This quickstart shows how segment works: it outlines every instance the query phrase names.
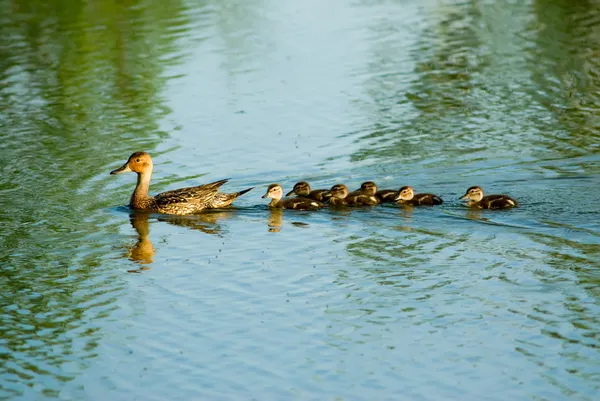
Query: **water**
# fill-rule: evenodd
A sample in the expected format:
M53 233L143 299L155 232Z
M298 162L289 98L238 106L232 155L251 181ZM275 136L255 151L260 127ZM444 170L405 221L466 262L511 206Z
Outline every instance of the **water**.
M600 389L600 237L600 95L600 4L594 1L469 2L447 1L149 1L68 3L7 0L1 3L0 215L0 399L125 400L204 399L393 400L524 400L595 399ZM281 182L287 191L301 178L323 188L343 181L353 189L369 178L385 189L411 184L419 191L441 194L447 202L440 207L406 210L391 206L352 211L270 212L261 196L271 182ZM107 175L137 149L152 153L155 164L151 193L231 177L225 189L257 188L238 200L234 209L188 218L130 213L126 205L136 177ZM480 185L490 193L508 193L521 201L523 207L508 211L470 211L455 200L471 185Z

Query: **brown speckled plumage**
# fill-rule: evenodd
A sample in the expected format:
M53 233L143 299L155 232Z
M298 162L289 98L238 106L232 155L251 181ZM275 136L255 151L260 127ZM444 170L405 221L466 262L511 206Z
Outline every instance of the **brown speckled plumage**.
M371 181L367 181L362 183L359 189L348 194L345 199L349 206L374 206L380 203L379 199L376 196L377 191L377 187L375 183Z
M379 203L375 197L371 195L361 193L360 190L349 193L348 188L343 184L336 184L330 189L331 197L329 200L329 204L335 207L354 206L373 206Z
M312 199L301 197L296 197L288 199L281 199L283 196L283 190L280 184L270 184L266 192L261 198L270 198L272 199L269 206L273 208L278 208L302 210L314 210L319 209L325 206L323 203Z
M184 215L196 213L209 208L218 208L227 206L239 196L253 188L230 194L219 193L218 189L229 180L226 179L203 185L178 189L164 192L153 197L148 195L149 186L153 169L153 163L149 154L145 152L134 152L122 167L112 171L111 174L118 174L128 172L137 172L137 184L130 201L130 205L133 209L167 214Z
M414 206L421 206L425 205L429 206L442 204L443 200L438 196L433 194L427 193L415 194L413 188L409 186L405 186L399 189L397 194L396 201L400 204Z
M227 193L217 192L209 203L208 208L213 209L223 208L227 207L236 199L240 196L254 188L249 188L238 192L231 193Z
M469 200L466 205L472 208L489 209L502 209L518 207L519 203L514 199L506 195L490 195L484 196L484 193L481 187L472 185L460 199L465 200Z
M383 190L379 190L374 194L381 203L395 203L397 197L399 193L397 190L385 189Z

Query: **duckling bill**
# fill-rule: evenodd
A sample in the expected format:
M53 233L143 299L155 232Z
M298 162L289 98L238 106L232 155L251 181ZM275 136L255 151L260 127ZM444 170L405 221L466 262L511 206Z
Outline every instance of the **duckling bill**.
M261 198L270 198L272 199L269 206L273 208L278 208L302 210L314 210L319 209L325 206L323 203L312 199L302 197L298 197L282 200L283 194L283 190L280 184L270 184L266 192Z
M134 171L137 175L137 183L130 200L130 207L137 210L179 215L194 214L206 209L210 209L228 207L235 199L254 188L232 193L224 193L218 192L219 188L228 181L228 178L199 186L183 188L160 193L153 197L148 195L149 187L153 170L153 162L151 156L145 152L134 152L123 166L110 172L114 175Z
M478 186L473 186L468 188L465 194L459 199L468 201L466 205L472 208L489 209L502 209L518 207L519 203L514 199L506 195L500 195L502 194L484 196L484 192L482 188Z

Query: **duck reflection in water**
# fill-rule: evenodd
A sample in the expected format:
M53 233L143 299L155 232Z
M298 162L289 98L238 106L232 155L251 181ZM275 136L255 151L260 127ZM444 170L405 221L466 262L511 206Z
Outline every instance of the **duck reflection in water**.
M400 213L402 217L408 220L412 220L414 214L415 206L410 204L401 204L402 207L399 208Z
M283 209L277 208L271 208L269 209L270 213L268 222L269 232L279 232L281 229L283 222Z
M215 211L207 210L203 212L196 214L184 216L170 215L158 215L157 217L158 221L164 222L175 225L187 227L195 230L199 230L207 234L219 234L223 231L222 227L218 224L219 221L232 217L234 210L213 210Z
M149 213L130 213L130 222L132 226L136 231L138 235L137 241L128 251L127 255L129 259L140 264L150 264L154 262L153 258L155 254L155 249L149 237ZM148 270L148 267L143 267L139 270ZM129 271L133 273L137 271Z
M473 220L477 220L485 222L489 221L489 219L485 217L483 217L483 213L482 209L480 209L470 208L466 210L466 218Z
M151 213L135 211L130 214L130 223L135 230L138 236L136 243L128 249L127 258L139 264L146 265L153 263L156 251L149 237L150 229L149 221ZM189 216L161 215L151 214L156 217L158 221L165 222L170 224L187 227L212 235L221 233L222 229L218 224L219 220L226 219L232 216L232 211L207 211L203 213ZM128 270L132 273L138 273L142 270L149 270L149 267L144 266L137 270Z

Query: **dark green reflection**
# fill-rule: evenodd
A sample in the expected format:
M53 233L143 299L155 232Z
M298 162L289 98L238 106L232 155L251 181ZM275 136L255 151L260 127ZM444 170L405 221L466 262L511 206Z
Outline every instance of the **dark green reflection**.
M94 356L94 350L101 336L97 320L109 316L123 284L118 281L119 275L106 261L118 256L120 251L107 241L107 233L116 233L117 226L103 208L115 203L111 195L103 193L109 167L135 149L151 150L166 134L160 131L158 123L168 112L160 93L165 85L164 69L175 62L175 33L187 27L186 7L179 1L26 1L9 1L0 2L2 29L0 37L0 118L2 145L0 149L0 191L2 198L0 234L0 336L2 340L3 362L0 366L0 397L22 394L29 384L44 382L46 388L41 391L48 396L58 395L59 383L72 377L60 367L71 360L85 368L85 360ZM35 378L39 375L48 376L44 381Z
M442 9L439 23L427 26L414 45L406 40L406 26L391 17L371 28L381 40L374 40L369 68L370 79L366 83L366 91L372 99L372 114L377 122L360 140L370 144L352 156L356 160L367 158L388 158L419 163L427 159L445 158L450 152L458 151L460 137L467 135L473 128L463 124L466 118L481 111L485 106L470 95L478 82L478 76L489 63L489 56L482 48L476 29L482 18L480 11L473 3L464 3L459 6ZM412 60L416 60L413 71L403 72ZM459 122L461 126L460 133L455 131Z
M380 19L372 28L375 38L371 50L372 61L368 65L365 90L371 99L367 107L374 124L363 132L359 140L365 146L353 155L354 160L369 158L401 161L409 168L436 168L469 164L488 168L497 164L528 163L532 160L561 160L547 164L555 166L575 163L587 173L598 172L597 164L567 160L574 157L588 157L596 153L600 123L597 110L600 105L600 63L597 50L600 38L596 27L600 21L600 11L593 1L538 1L533 5L470 1L447 5L431 10L427 16L431 23L421 31L415 41L411 42L404 22L391 18ZM415 67L407 73L406 66L412 62Z
M574 157L590 154L600 141L600 115L597 111L600 106L600 42L600 10L597 2L584 0L571 1L567 0L539 1L534 2L534 10L536 21L535 46L530 47L530 67L535 85L543 90L532 91L532 97L554 115L556 121L560 124L561 130L539 138L544 146L566 155ZM598 171L597 165L593 170Z

